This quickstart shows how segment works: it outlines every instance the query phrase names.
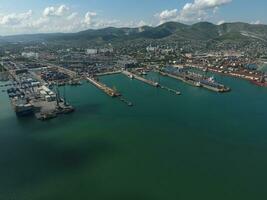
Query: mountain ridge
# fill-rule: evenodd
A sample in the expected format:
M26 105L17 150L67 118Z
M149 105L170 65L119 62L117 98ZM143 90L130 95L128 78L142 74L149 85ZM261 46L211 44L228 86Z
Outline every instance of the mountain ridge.
M144 26L133 28L126 27L118 28L114 27L110 27L99 29L90 29L73 33L47 33L27 34L4 36L0 36L0 41L5 42L23 42L58 41L69 41L73 40L88 41L97 40L101 42L108 42L124 40L146 39L155 40L159 40L169 38L174 38L184 40L201 40L206 41L212 39L216 40L226 38L230 35L233 36L234 34L237 39L248 38L251 36L251 38L257 39L257 38L263 41L267 40L267 25L261 24L258 25L254 24L250 24L241 22L225 23L218 25L208 22L200 22L190 25L184 24L177 22L167 22L155 27L149 26Z

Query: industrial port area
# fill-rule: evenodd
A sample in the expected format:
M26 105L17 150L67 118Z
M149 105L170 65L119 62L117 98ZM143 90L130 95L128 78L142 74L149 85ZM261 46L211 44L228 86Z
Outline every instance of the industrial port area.
M75 111L75 106L71 105L66 96L65 85L76 87L86 83L91 84L104 93L112 98L116 98L127 106L134 107L134 99L129 99L122 93L115 88L120 85L111 86L107 85L101 81L101 77L118 74L136 80L154 88L166 91L172 95L178 96L184 93L180 90L178 82L182 82L190 87L202 88L214 93L224 93L231 92L231 85L226 85L216 80L216 74L244 79L252 83L262 87L267 86L266 81L267 78L265 73L255 69L256 60L245 58L242 54L235 52L227 52L204 54L196 54L182 53L174 59L166 58L174 55L175 49L155 47L149 45L145 50L141 57L136 55L135 56L125 55L120 49L116 49L111 46L103 48L75 49L44 49L37 46L24 47L19 50L11 48L3 53L0 65L1 69L0 76L2 82L1 86L2 92L7 92L12 106L15 112L19 116L33 115L39 120L48 120L63 114L71 113ZM160 77L167 77L176 81L178 86L171 88L161 83ZM152 79L150 74L157 74L158 79Z
M10 80L8 84L1 85L1 87L6 87L7 89L2 91L7 93L10 99L11 104L18 117L30 115L34 115L39 120L48 120L56 117L62 114L67 114L75 111L74 107L67 102L65 91L61 94L59 88L66 85L77 86L82 85L84 80L85 80L109 96L117 98L131 108L135 104L126 99L116 88L112 88L106 85L99 80L100 75L101 76L116 74L120 74L124 75L130 79L134 79L155 88L165 90L175 95L181 95L182 93L178 89L170 88L161 84L160 81L151 80L145 76L149 73L153 72L165 76L170 77L196 87L202 87L214 92L227 92L231 89L217 82L212 77L208 78L203 75L191 72L181 67L169 66L161 68L149 68L147 67L126 69L128 68L115 68L111 71L103 71L100 73L91 73L85 72L81 73L52 64L36 63L37 68L29 68L23 63L18 63L7 57L1 64L7 75L8 80Z

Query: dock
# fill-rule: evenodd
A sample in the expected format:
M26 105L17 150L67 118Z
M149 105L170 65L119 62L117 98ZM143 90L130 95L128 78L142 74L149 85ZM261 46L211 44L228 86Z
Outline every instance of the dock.
M116 97L121 96L121 94L115 90L110 88L104 84L98 81L94 78L90 77L86 77L87 80L92 84L104 92L108 95L112 97Z
M157 72L163 76L167 76L171 78L179 80L187 83L184 78L178 76L163 72L159 71L155 71Z
M123 73L121 74L123 74L129 77L129 78L138 80L143 82L154 87L159 87L159 83L146 79L140 76L125 70L121 72Z
M181 92L177 90L169 88L165 86L160 85L160 88L168 91L171 93L172 93L176 95L181 95Z
M109 75L120 74L121 72L121 70L116 71L106 72L101 73L97 73L96 76L105 76Z
M59 71L66 74L73 79L77 78L77 73L73 71L63 67L49 63L48 66L49 67L55 68Z
M169 77L183 82L193 86L196 87L201 87L214 92L224 93L225 92L229 92L231 89L227 87L223 86L225 85L219 84L217 82L217 87L210 85L209 84L204 82L204 80L195 80L189 77L185 76L179 76L165 72L160 71L156 71L159 73L164 76L168 76Z
M121 101L127 105L127 106L132 107L133 105L133 103L122 97L120 97L120 101Z
M136 79L141 81L154 87L160 88L169 92L177 95L181 95L181 92L177 90L173 89L170 88L159 84L160 83L154 82L152 81L144 78L128 71L122 71L122 75L123 74L127 76L132 79Z

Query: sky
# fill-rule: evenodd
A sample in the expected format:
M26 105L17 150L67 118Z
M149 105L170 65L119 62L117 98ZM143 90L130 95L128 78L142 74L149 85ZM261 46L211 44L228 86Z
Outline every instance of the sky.
M226 22L234 22L239 21L254 24L267 24L267 0L52 0L0 0L0 35L30 34L35 33L70 32L75 32L88 29L95 29L113 26L114 27L137 27L146 25L155 26L168 21L175 21L188 24L191 24L202 21L208 21L216 24L220 24Z

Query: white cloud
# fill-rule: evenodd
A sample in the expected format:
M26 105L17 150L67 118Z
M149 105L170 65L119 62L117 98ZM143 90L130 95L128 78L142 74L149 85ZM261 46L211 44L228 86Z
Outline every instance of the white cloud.
M15 13L4 15L0 15L0 25L12 26L20 24L24 22L24 21L29 19L32 15L32 10L30 10L24 13L18 13L20 14Z
M54 6L46 7L43 12L43 16L45 17L56 16L64 16L69 11L69 7L68 7L65 5L62 5L58 6Z
M233 1L231 0L195 0L191 3L186 3L180 11L176 9L170 10L165 10L155 16L159 19L160 23L164 23L164 22L172 20L173 21L190 22L194 22L208 19L210 15L215 14L219 8L219 7L229 3Z
M165 10L161 12L158 16L162 21L166 21L174 18L177 17L178 13L178 10L176 9L172 9L174 10Z
M71 13L68 17L67 15L67 18L68 20L72 20L77 17L78 17L78 13L76 12Z
M224 23L226 22L223 20L219 21L218 20L217 25L225 24Z
M252 21L250 24L258 25L262 23L261 22L260 20L255 20L257 21Z
M145 21L142 20L137 23L137 27L140 27L148 25Z
M148 24L142 20L136 21L125 21L114 19L105 19L95 11L89 11L85 13L79 13L74 10L70 7L64 4L62 5L52 5L44 8L42 12L39 15L37 11L33 14L32 9L26 12L9 14L0 14L0 35L26 34L29 33L40 33L63 32L75 32L91 28L117 27L138 27L143 26Z
M88 26L88 25L92 25L93 24L93 20L97 15L97 13L95 12L90 12L90 11L86 13L82 22L83 23Z

